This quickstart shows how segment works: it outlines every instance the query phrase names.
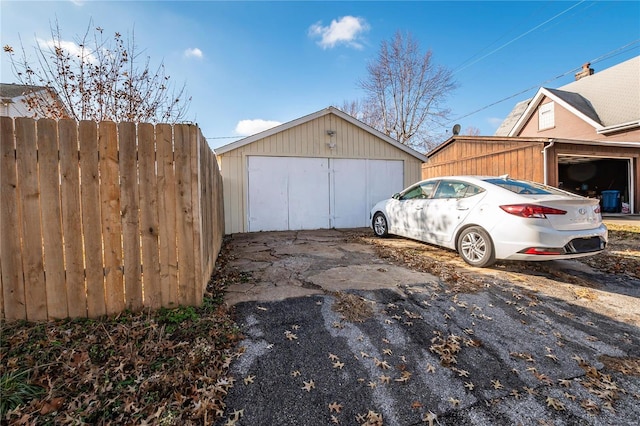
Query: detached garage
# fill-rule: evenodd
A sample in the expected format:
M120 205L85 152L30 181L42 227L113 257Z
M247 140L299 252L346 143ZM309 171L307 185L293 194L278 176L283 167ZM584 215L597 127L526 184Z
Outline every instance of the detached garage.
M223 179L224 194L225 234L246 232L365 227L369 225L369 211L374 204L420 179L422 165L426 157L337 109L331 107L216 149Z

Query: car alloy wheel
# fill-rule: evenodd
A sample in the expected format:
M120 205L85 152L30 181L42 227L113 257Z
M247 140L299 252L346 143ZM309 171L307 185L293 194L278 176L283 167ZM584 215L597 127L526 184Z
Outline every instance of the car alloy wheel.
M475 226L465 229L460 235L458 241L458 251L464 261L473 266L480 267L484 267L492 265L495 261L495 256L492 241L488 234L480 227Z
M384 237L388 236L388 226L386 218L383 214L378 212L374 215L373 222L373 227L375 235L379 237Z

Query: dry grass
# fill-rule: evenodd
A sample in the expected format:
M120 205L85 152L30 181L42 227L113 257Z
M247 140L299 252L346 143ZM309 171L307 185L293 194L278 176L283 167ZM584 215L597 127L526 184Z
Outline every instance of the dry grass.
M225 395L234 382L227 377L229 365L238 353L234 346L241 337L230 313L222 302L223 290L227 284L241 278L219 274L210 281L203 306L198 308L188 307L152 312L128 313L97 319L66 320L43 322L2 322L0 341L0 394L2 398L0 424L161 424L205 425L214 422L223 412ZM16 389L20 390L20 398L7 399L8 392L16 397Z

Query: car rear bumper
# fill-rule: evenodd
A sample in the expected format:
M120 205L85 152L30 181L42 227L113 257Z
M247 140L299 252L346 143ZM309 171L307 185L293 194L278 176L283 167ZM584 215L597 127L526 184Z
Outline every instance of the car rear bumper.
M494 229L493 235L497 259L524 260L545 260L566 259L589 256L602 252L606 247L608 239L608 232L606 226L602 225L594 229L575 231L560 231L541 226L534 226L522 227L516 235L501 235L501 231Z

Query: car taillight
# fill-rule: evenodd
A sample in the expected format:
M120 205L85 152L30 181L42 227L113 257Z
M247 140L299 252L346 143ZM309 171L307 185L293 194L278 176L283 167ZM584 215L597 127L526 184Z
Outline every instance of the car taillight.
M601 213L600 205L598 205L600 204L596 205L594 209L594 213L599 214Z
M552 248L538 248L533 247L526 249L519 252L522 253L532 255L561 255L565 253L562 249Z
M566 211L549 207L536 205L526 204L519 204L515 205L504 205L499 207L506 212L518 216L529 218L546 218L546 215L563 215L567 213Z

